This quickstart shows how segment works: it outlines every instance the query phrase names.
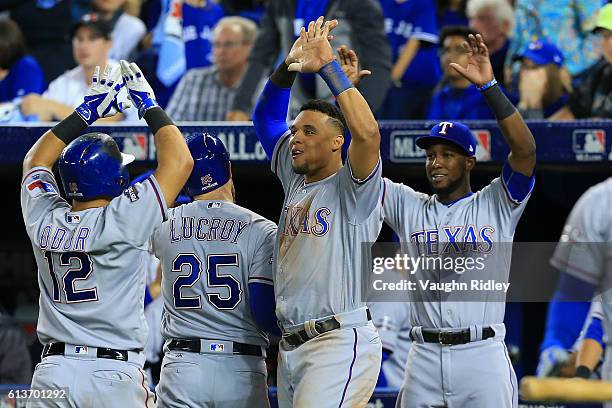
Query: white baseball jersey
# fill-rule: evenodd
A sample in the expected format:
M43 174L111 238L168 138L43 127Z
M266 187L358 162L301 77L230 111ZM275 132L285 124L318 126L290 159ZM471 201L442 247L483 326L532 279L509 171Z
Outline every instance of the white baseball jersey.
M276 143L271 164L272 171L279 177L285 192L285 198L279 224L279 230L275 248L275 273L274 278L277 312L277 316L282 323L290 325L299 324L306 321L353 310L366 305L362 301L361 275L363 244L376 241L382 225L381 205L382 189L380 160L370 175L361 181L353 177L348 162L336 173L323 180L306 184L304 176L293 172L289 143L290 133L288 130Z
M276 229L275 224L253 212L230 202L199 200L169 210L169 219L156 230L153 236L153 251L162 263L162 293L164 300L164 312L162 320L162 333L165 338L196 338L228 340L263 346L269 345L267 335L257 326L250 308L248 284L256 282L272 285L272 258Z
M603 301L601 305L605 319L603 319L605 333L612 333L612 291L608 290L612 287L612 229L609 216L609 209L612 205L612 177L588 189L575 204L565 224L559 243L551 260L552 264L561 271L599 287ZM605 336L606 344L610 345L610 336Z
M40 341L44 343L54 340L72 344L128 350L144 348L147 335L147 327L144 316L144 294L146 281L149 238L154 228L167 218L167 207L154 176L127 189L106 206L73 212L69 203L61 197L53 174L46 168L36 167L26 175L21 186L21 206L27 233L31 240L38 268L38 279L41 292L39 299L40 309L37 330Z
M448 253L465 253L472 257L481 252L485 269L477 276L484 280L494 277L498 281L507 282L510 269L511 246L516 226L528 200L529 195L520 202L513 198L503 177L498 177L482 190L449 204L442 204L436 197L417 192L407 186L385 179L384 219L399 236L404 251L411 257L436 256ZM423 300L412 299L419 291L408 291L408 296L413 302L410 309L410 325L428 328L464 328L473 325L488 325L503 322L505 306L505 294L493 301L467 301L461 298L461 294L451 294L446 301L440 301L439 292L427 293L434 296ZM451 278L461 280L462 276L453 272L445 276L430 274L430 280L435 281ZM424 248L428 253L422 254Z

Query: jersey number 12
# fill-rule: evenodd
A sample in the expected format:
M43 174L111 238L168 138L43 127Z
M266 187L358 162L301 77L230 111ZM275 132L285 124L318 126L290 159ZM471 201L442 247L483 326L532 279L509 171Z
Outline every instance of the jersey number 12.
M54 266L53 252L47 251L43 252L48 265L48 270L52 280L52 300L55 302L61 302L60 293L60 285L65 295L66 303L72 303L94 301L98 300L98 295L96 287L78 290L74 288L75 281L86 280L93 271L93 264L88 254L81 252L72 252L58 253L59 260L62 267L69 267L59 282ZM75 263L75 267L71 266Z

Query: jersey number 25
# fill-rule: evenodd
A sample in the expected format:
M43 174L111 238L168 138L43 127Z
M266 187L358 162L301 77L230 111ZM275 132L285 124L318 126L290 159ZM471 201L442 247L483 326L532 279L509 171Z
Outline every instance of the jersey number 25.
M224 266L230 266L239 267L239 261L238 254L235 253L231 254L223 254L207 255L206 273L207 277L206 294L209 302L218 309L223 310L230 310L235 308L240 302L242 298L242 289L239 281L229 274L223 274L219 273L219 269ZM201 295L193 296L186 296L182 294L182 289L194 286L200 280L202 269L202 261L194 254L179 254L174 260L172 266L172 272L181 273L183 266L187 266L190 271L189 275L178 276L173 285L173 289L174 305L176 309L201 309ZM226 288L227 296L223 296L219 293L209 293L208 288Z

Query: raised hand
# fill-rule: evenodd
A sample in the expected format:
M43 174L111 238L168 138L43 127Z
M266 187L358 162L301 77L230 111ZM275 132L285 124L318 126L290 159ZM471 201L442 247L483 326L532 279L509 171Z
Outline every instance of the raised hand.
M157 106L154 93L152 89L139 68L135 63L129 63L125 60L121 60L120 63L123 80L128 90L128 94L130 99L138 110L139 114L139 118L142 118L147 110Z
M358 85L362 78L371 75L371 71L367 70L359 70L359 62L358 58L356 54L353 50L349 50L346 45L343 45L337 49L339 63L343 71L355 87Z
M463 67L456 63L450 63L449 65L465 78L477 86L480 87L494 79L493 71L487 46L486 46L482 37L480 34L474 35L470 34L467 42L463 42L463 47L469 57L467 67Z
M75 109L76 113L89 125L93 124L96 120L100 118L113 116L119 112L122 112L132 105L128 102L124 102L118 103L117 96L124 84L121 80L120 69L113 69L111 65L107 65L101 79L100 78L100 68L96 65L92 79L92 84L87 94L84 98L84 102Z
M338 25L337 20L333 20L324 22L324 18L321 16L314 22L309 23L307 32L302 26L300 33L300 38L294 43L294 47L299 46L294 50L293 46L291 51L295 51L292 58L288 57L288 70L306 73L315 73L319 71L321 67L334 60L333 50L329 41L330 32Z

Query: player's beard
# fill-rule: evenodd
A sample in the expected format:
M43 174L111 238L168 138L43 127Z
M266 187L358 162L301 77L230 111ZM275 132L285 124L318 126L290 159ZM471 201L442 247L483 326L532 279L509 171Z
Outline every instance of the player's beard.
M309 169L308 164L304 163L304 164L298 166L294 165L292 165L293 171L297 174L303 175L308 173L309 171Z
M461 187L464 182L466 177L467 177L467 173L463 173L460 177L455 180L450 181L447 186L438 188L434 186L431 180L429 180L430 187L434 193L440 196L448 196Z

